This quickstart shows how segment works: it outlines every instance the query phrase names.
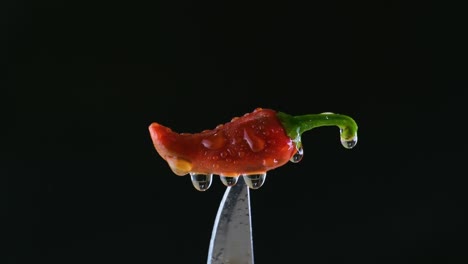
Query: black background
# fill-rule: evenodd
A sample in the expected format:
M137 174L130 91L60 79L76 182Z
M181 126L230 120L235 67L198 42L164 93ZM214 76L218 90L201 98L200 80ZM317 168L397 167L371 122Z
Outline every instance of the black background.
M303 2L173 1L88 2L76 1L4 2L2 10L2 60L6 75L1 81L7 92L2 104L4 116L1 178L3 211L6 215L7 246L0 249L8 263L206 263L209 241L216 211L225 189L217 177L208 191L199 193L192 186L188 177L176 177L153 148L148 131L149 123L156 121L180 132L200 132L260 107L274 109L295 115L330 111L350 115L359 124L359 141L355 149L347 150L340 145L337 127L326 127L307 132L303 137L305 156L299 164L289 164L269 172L264 187L251 192L255 263L467 263L466 172L466 136L462 116L466 82L463 68L452 67L463 61L459 33L452 27L445 28L433 20L434 7L427 3L377 1L340 3L332 1ZM459 19L456 15L446 16L453 23Z

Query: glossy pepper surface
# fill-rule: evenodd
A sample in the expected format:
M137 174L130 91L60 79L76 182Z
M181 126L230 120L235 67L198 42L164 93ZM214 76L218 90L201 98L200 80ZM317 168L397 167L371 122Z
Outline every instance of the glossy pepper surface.
M302 133L316 127L325 126L336 126L340 127L341 143L347 148L353 148L357 141L357 126L353 119L344 115L328 113L293 116L270 109L258 108L252 112L240 117L233 118L230 122L222 124L211 130L206 130L199 133L178 133L165 126L154 122L148 127L155 149L166 162L175 174L181 176L188 174L216 175L231 177L264 174L268 171L280 167L289 161L298 162L302 156L302 148L301 137Z

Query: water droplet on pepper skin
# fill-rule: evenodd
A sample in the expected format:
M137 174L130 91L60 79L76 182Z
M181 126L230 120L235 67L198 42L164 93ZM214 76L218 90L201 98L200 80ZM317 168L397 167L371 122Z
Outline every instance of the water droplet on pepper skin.
M244 129L244 139L247 143L252 151L254 152L258 152L264 149L265 147L265 140L264 140L256 135L255 134L253 131L246 129Z
M189 173L192 168L192 163L189 161L185 159L176 157L166 157L166 161L167 161L171 169L175 174L179 176L183 176Z
M223 135L219 133L214 133L216 134L211 135L204 139L203 139L201 143L202 143L204 147L210 149L210 150L214 150L222 148L225 144L226 143L226 139Z
M227 152L229 153L229 156L234 157L236 156L236 154L235 150L231 149L232 148L227 148Z
M278 161L277 159L273 158L264 158L262 162L263 166L267 168L271 168L277 165Z

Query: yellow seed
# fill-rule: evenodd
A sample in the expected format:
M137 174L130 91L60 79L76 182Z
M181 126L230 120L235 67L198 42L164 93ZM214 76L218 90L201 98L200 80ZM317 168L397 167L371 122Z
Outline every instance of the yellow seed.
M171 169L175 174L179 176L183 176L189 173L192 168L192 163L189 161L181 158L173 157L167 157L166 159Z

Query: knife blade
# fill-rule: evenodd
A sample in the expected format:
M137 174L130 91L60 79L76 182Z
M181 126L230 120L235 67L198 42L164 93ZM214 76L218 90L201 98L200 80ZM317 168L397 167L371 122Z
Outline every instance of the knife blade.
M250 190L241 175L236 185L227 187L218 209L214 224L210 241L207 264L254 264L252 230L250 199Z

